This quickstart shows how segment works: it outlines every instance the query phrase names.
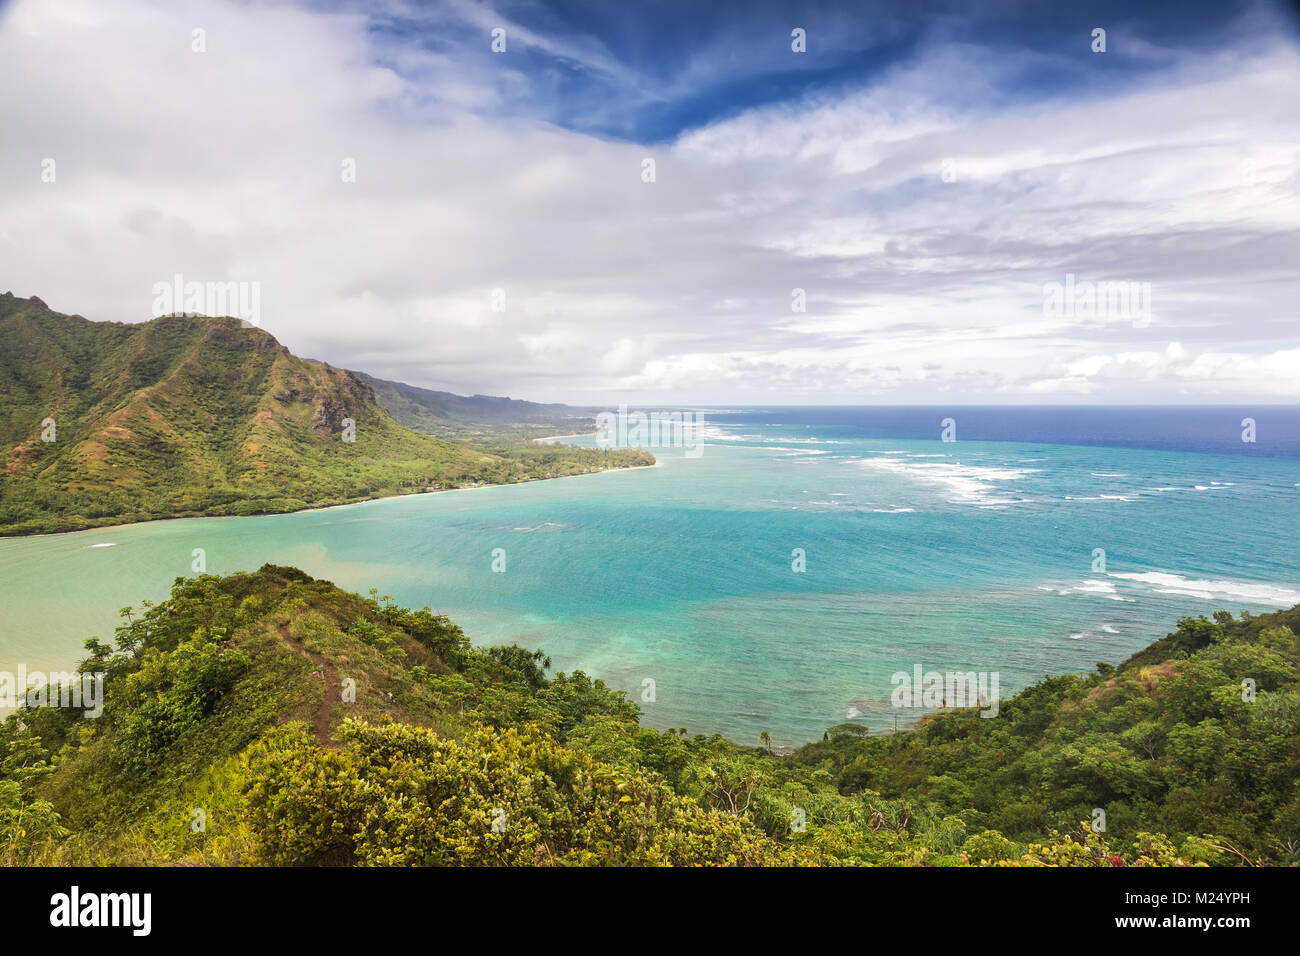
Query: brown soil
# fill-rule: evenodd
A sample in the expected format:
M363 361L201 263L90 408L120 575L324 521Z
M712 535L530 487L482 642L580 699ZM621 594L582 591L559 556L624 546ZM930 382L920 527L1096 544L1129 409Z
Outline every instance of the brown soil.
M331 719L332 703L341 699L341 682L334 667L318 652L310 652L298 642L291 639L288 624L280 624L278 628L280 635L292 647L316 664L318 673L322 675L325 683L324 692L313 721L315 735L321 746L330 749L337 749L338 745L333 741L331 733Z

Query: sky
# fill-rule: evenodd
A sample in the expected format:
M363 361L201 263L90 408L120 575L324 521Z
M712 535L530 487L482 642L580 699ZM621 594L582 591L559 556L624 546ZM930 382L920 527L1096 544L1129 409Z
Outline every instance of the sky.
M159 311L156 283L234 281L259 292L257 322L296 354L426 387L579 404L1208 403L1300 402L1300 22L1291 6L1267 2L714 2L285 2L0 0L0 288L94 320L146 321Z

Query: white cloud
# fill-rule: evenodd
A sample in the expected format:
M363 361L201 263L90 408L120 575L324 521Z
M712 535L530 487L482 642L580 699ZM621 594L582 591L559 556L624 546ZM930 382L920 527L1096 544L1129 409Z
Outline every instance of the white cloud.
M1159 51L1168 72L1142 85L1072 98L1010 102L993 94L1027 65L1051 68L1045 58L936 43L867 86L747 111L655 148L583 135L518 112L510 93L531 83L519 60L489 55L484 28L503 19L475 4L445 7L443 24L472 23L474 33L428 48L372 30L358 14L327 14L275 4L114 4L17 2L0 19L0 286L97 319L147 319L153 282L173 276L262 282L263 324L296 353L424 385L545 400L706 402L999 400L1192 401L1296 396L1296 264L1300 259L1300 66L1295 49L1262 34L1209 57ZM1065 277L1152 283L1151 323L1045 316L1042 286ZM637 87L641 79L597 44L550 38L509 25L512 37ZM44 157L57 160L58 183L39 181ZM808 312L790 311L792 288L807 289ZM656 158L658 182L641 183L641 160ZM194 27L207 30L207 53L190 51ZM355 158L359 181L342 183L340 163ZM492 289L506 290L507 312L492 312ZM942 181L943 160L952 159L957 182Z

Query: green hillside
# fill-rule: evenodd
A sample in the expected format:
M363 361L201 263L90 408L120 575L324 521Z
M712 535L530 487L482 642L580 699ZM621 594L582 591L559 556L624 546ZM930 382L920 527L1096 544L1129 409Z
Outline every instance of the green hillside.
M60 531L173 516L275 513L394 494L571 474L654 461L642 452L551 451L544 461L494 454L412 431L395 422L377 400L372 386L351 372L293 356L269 334L230 318L165 317L138 324L95 322L54 312L37 298L25 299L0 294L0 446L6 454L0 472L0 534ZM353 424L355 441L345 429L348 419Z
M595 429L594 411L560 404L544 404L502 397L480 395L463 396L380 379L358 371L357 376L373 388L377 399L395 420L411 429L440 436L462 434L479 426L492 430L517 429L554 433L558 432L577 433Z
M630 449L585 448L568 444L537 441L545 436L593 433L596 429L596 410L557 404L542 404L506 398L478 395L468 397L377 379L362 373L353 373L373 387L378 401L395 420L407 427L511 462L530 475L543 478L617 467L653 465L655 458L648 452Z
M867 738L833 727L825 740L785 756L707 735L643 728L633 703L581 673L549 675L544 655L515 647L474 648L454 623L428 610L403 610L381 596L357 597L291 568L266 566L256 573L178 579L168 602L126 611L113 646L91 639L83 671L105 674L103 715L93 719L72 708L27 707L0 724L0 839L7 863L73 864L678 865L1095 865L1300 864L1300 646L1300 609L1254 617L1181 620L1177 631L1118 668L1047 679L1004 702L996 719L961 710L929 715L915 730ZM1108 811L1105 833L1086 825L1097 806ZM1256 699L1243 701L1242 679L1255 680Z

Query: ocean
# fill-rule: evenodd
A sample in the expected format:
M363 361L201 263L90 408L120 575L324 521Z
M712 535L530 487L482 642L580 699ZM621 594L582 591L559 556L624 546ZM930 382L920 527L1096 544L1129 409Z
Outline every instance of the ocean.
M1181 615L1273 610L1300 602L1296 544L1300 523L1300 407L924 407L704 409L698 457L681 448L655 448L659 467L385 500L279 516L172 520L61 535L0 539L0 671L63 669L78 659L87 636L110 637L121 606L165 598L173 578L190 574L196 548L213 574L287 563L358 592L374 587L403 603L447 613L479 644L514 643L545 649L558 671L582 670L631 695L650 726L724 735L752 745L765 730L777 745L798 745L845 721L882 734L914 724L923 708L891 706L897 672L970 672L995 675L1003 697L1048 674L1091 670L1099 660L1116 663L1173 629Z

